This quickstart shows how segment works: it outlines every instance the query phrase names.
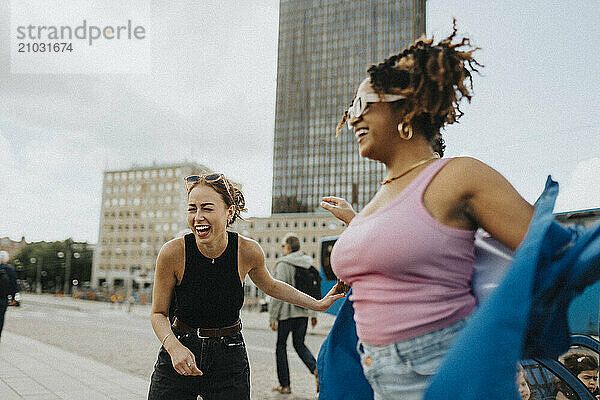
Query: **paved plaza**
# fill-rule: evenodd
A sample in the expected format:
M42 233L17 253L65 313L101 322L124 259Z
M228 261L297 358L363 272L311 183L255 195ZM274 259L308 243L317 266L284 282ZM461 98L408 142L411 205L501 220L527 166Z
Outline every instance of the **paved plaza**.
M148 389L148 381L133 375L118 370L105 364L96 361L26 337L3 331L0 347L0 398L4 400L23 399L37 399L41 400L58 399L89 399L99 400L122 399L145 399Z
M113 306L103 303L41 295L24 295L22 307L9 309L6 316L7 321L0 344L0 399L146 399L151 371L160 344L149 327L149 306L136 306L128 313L125 305ZM278 399L299 400L316 399L314 379L300 362L293 350L290 338L288 346L293 395L272 394L271 389L276 383L274 352L276 334L268 329L268 313L250 312L243 310L242 317L248 352L251 364L252 399ZM320 314L318 327L309 329L307 344L316 355L321 344L335 320L330 314ZM137 369L127 367L130 360L139 358L145 360ZM132 333L129 337L116 331L125 321L131 321L125 330ZM90 334L94 330L86 330L86 324L102 329L103 335ZM35 324L32 319L46 314L47 319L41 319ZM125 341L130 337L138 343Z

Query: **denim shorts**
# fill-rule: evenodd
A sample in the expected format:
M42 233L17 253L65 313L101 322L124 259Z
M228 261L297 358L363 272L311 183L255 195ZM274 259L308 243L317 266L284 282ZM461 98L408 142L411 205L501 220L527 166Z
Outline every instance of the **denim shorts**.
M161 347L151 380L148 400L196 400L199 394L203 400L250 400L250 375L248 359L243 337L241 332L233 335L220 338L199 338L192 334L182 335L174 330L174 332L182 344L194 353L197 365L204 374L200 376L189 376L181 375L173 368L171 358L167 351Z
M358 341L357 348L365 376L369 382L375 394L375 400L422 400L431 378L437 371L444 357L456 336L466 324L467 317L449 326L422 336L391 344L380 346L368 345Z

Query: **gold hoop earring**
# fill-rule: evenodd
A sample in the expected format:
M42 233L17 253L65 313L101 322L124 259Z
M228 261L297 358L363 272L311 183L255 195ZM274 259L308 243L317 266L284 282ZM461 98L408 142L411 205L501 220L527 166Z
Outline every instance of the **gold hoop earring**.
M401 138L405 140L409 140L412 138L413 134L413 130L411 125L408 125L408 133L406 136L404 133L404 123L400 123L399 125L398 123L398 131Z

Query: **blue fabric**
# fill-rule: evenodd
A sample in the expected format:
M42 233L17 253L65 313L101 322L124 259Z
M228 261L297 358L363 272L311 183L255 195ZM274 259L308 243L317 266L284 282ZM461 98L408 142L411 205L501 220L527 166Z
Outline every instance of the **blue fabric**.
M317 361L317 365L320 387L319 400L367 400L375 398L373 392L363 373L359 355L356 349L358 340L354 320L354 310L348 294L344 300L331 331L321 346Z
M447 355L426 393L425 400L459 399L464 400L520 400L515 381L516 364L519 359L535 356L554 358L568 350L568 334L567 311L569 302L587 286L600 279L600 224L588 230L565 228L556 222L552 213L558 190L558 184L549 177L544 191L536 203L536 209L526 237L516 253L513 264L501 283L479 307ZM489 384L490 376L494 376L494 385Z

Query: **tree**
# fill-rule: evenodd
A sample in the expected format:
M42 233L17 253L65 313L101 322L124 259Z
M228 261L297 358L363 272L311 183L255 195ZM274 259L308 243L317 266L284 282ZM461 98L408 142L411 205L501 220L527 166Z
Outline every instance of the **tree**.
M16 267L18 276L24 289L35 289L38 273L38 268L43 291L62 291L66 272L67 252L71 251L69 282L76 280L80 283L89 281L91 277L93 250L86 242L75 242L70 238L64 241L48 242L36 242L27 244L12 260ZM76 252L79 257L74 257ZM62 253L63 257L58 257Z

